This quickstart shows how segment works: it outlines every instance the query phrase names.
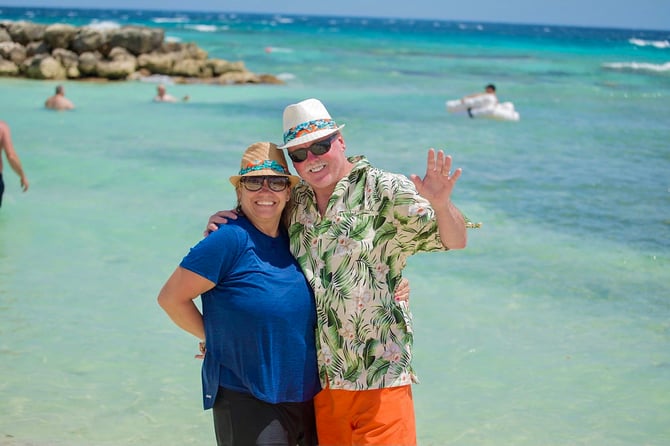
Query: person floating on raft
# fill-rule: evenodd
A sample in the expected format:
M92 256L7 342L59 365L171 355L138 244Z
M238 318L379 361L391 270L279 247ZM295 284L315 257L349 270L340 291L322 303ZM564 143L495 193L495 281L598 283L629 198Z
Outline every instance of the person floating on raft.
M519 121L519 113L515 111L513 102L499 102L496 93L496 88L494 84L488 84L485 88L484 92L467 95L460 99L446 101L446 107L449 112L466 112L470 118L474 118L481 117L499 120L514 121Z

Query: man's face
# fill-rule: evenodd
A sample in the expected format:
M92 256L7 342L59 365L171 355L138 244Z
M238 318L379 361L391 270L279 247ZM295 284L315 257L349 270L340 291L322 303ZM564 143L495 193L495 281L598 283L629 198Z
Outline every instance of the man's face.
M345 145L341 136L338 132L315 141L311 141L307 143L289 148L288 153L293 162L294 167L299 175L316 190L333 188L336 183L346 175L348 163L344 154Z

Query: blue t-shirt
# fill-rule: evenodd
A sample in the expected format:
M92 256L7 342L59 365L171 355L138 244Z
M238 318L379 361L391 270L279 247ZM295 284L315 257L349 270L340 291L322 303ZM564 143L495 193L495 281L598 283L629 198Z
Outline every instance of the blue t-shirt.
M320 389L317 368L315 341L316 315L313 293L298 264L290 252L287 233L283 232L275 239L258 231L245 217L240 216L237 220L232 220L198 243L181 262L180 266L212 281L217 285L201 296L207 348L202 370L203 400L205 409L212 408L219 385L234 391L248 393L261 400L271 403L309 401Z

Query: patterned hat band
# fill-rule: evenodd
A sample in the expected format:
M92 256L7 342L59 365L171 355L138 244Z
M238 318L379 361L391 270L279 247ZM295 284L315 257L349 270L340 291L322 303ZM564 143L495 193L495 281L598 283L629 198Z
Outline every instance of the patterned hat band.
M286 144L292 140L307 134L326 129L337 129L338 127L336 123L331 119L319 119L302 123L295 127L291 128L284 133L284 144Z
M281 174L286 175L290 175L287 167L282 165L277 162L273 160L266 160L262 161L258 160L258 161L249 164L244 168L239 171L239 175L244 175L250 172L257 171L265 169L270 169Z

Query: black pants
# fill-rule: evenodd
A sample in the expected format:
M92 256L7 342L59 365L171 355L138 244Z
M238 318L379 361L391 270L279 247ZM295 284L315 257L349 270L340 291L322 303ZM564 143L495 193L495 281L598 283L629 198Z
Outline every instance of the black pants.
M0 173L0 208L2 204L2 197L4 193L5 186L3 180L2 173ZM0 155L1 157L1 152Z
M313 402L271 404L257 399L250 395L219 388L213 409L213 415L217 446L314 446L318 445Z

